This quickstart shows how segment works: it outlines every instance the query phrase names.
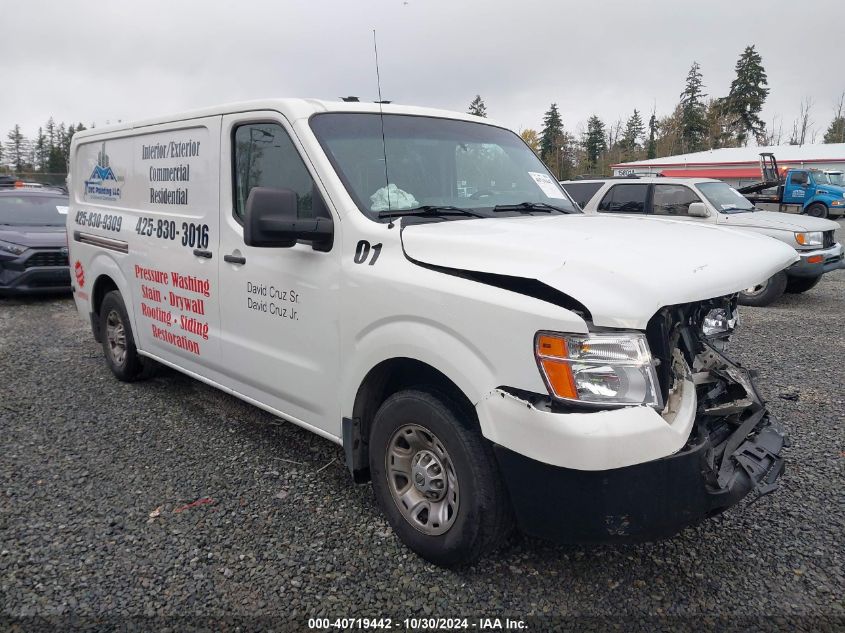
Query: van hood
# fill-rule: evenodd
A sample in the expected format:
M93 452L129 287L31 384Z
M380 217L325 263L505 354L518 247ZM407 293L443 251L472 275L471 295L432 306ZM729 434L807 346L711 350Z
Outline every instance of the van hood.
M831 220L796 214L764 211L753 211L755 212L733 213L729 214L719 213L718 222L721 226L736 227L772 229L796 232L809 231L824 231L835 230L839 227L838 223Z
M31 248L38 248L61 247L67 245L66 232L65 226L14 226L0 225L0 240L10 242Z
M649 218L578 215L556 215L458 220L402 226L402 242L406 256L417 263L461 271L481 272L540 281L578 301L590 311L594 324L601 326L643 329L660 307L724 296L758 284L798 259L795 250L778 240L744 231L735 231L710 225L693 225L680 221Z

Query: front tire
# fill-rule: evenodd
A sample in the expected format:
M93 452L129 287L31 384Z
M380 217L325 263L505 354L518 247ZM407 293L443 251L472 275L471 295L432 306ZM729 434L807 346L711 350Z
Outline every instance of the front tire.
M769 305L781 297L786 290L787 284L787 277L786 273L782 271L773 276L764 282L758 285L740 292L738 298L738 302L742 305L760 307L764 307Z
M452 567L470 563L500 546L510 532L512 524L509 502L491 450L480 434L469 422L471 413L443 395L408 389L392 395L380 407L374 419L370 437L369 456L374 492L383 513L393 529L406 546L428 561L441 566Z
M126 382L131 382L149 377L154 369L153 361L141 357L137 352L128 314L119 291L115 290L108 293L101 303L99 312L101 341L106 362L114 375L120 380Z
M811 217L824 218L828 218L828 208L824 204L818 203L813 203L806 209L805 213Z
M786 293L797 294L809 291L817 285L821 280L822 276L820 275L816 277L789 277L786 288Z

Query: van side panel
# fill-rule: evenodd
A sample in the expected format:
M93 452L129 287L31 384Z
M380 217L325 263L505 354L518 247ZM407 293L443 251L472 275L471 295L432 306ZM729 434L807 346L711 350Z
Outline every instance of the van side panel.
M108 251L108 256L117 259L129 286L123 297L132 318L135 340L139 350L203 375L220 366L217 254L219 237L219 149L220 117L210 117L99 136L79 144L75 157L74 197L80 211L75 218L79 231L118 238L125 245L125 254L96 243L85 247Z

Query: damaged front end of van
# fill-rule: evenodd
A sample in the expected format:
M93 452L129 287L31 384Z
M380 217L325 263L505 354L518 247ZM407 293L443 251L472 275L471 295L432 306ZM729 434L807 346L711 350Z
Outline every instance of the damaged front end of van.
M580 468L552 466L501 446L494 447L522 531L561 542L639 541L666 537L734 505L749 493L758 498L775 490L784 466L782 449L789 444L787 436L758 393L751 373L722 353L736 321L736 298L726 298L666 307L658 311L649 322L646 333L662 397L658 424L684 432L682 417L694 419L687 438L679 449L662 457L606 469L586 463ZM615 455L604 455L609 463L625 463L624 451L642 455L640 445L658 446L661 429L634 421L626 430L624 419L612 419L624 409L607 412L585 411L543 395L526 393L504 387L488 397L515 418L529 410L535 415L579 418L570 429L580 451L601 450L600 446L614 446ZM607 417L595 424L588 418L603 414ZM616 443L596 441L615 435Z

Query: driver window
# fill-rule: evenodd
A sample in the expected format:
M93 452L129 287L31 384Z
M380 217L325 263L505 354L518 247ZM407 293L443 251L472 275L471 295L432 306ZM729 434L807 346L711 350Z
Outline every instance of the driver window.
M791 184L796 185L804 185L808 183L808 174L805 172L795 172L791 174L790 179Z
M687 216L690 204L694 202L701 202L701 200L690 188L680 185L654 185L652 209L654 215Z
M293 190L297 196L298 214L300 218L315 217L315 206L322 207L322 200L318 195L317 205L314 204L315 190L313 181L296 149L285 130L277 123L254 123L237 127L234 133L233 145L234 155L234 214L239 220L243 219L247 197L252 188L257 187L283 188Z

